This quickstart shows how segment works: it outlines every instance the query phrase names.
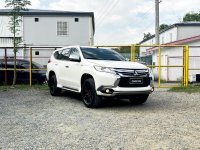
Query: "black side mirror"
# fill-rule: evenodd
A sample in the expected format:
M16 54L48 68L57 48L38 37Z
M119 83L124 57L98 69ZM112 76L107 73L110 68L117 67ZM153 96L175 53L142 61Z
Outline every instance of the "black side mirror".
M80 57L75 55L73 57L73 55L69 57L69 59L70 61L79 62L81 61Z

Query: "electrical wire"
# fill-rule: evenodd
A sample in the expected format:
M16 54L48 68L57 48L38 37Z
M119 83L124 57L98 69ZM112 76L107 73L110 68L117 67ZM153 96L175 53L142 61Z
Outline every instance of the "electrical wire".
M96 11L100 13L96 16L97 21L101 16L103 16L103 15L108 8L111 4L113 1L113 0L108 1L110 0L106 0L102 7L98 9L100 10Z
M112 4L111 6L110 4L110 6L105 13L101 16L97 22L96 28L98 28L104 21L105 17L109 16L108 15L111 11L112 10L113 11L115 6L116 9L116 7L119 2L119 0L115 0Z
M142 18L144 18L148 17L149 13L150 12L151 12L154 7L153 5L152 7L148 9L148 10L144 12ZM138 21L133 23L136 25L138 24L141 23L142 20ZM106 38L105 41L105 43L108 43L109 38ZM144 31L145 28L146 31L147 27L150 28L149 25L148 26L143 29L140 30L143 31ZM113 35L117 33L113 32L114 33L110 35L113 37L117 37ZM150 25L153 24L152 22Z

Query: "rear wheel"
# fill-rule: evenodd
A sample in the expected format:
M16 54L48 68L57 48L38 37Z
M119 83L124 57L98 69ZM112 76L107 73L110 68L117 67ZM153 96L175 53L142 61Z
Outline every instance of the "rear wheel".
M83 101L83 103L84 103L86 107L93 108L100 106L101 101L101 97L97 95L96 91L95 86L94 80L91 78L87 79L86 79L83 84L82 87L81 93Z
M145 103L147 101L149 94L144 94L140 95L134 95L129 98L129 100L131 103L135 105L139 105Z
M61 89L57 87L57 80L55 75L51 76L48 82L48 86L49 86L50 93L52 96L56 96L60 95L61 91Z

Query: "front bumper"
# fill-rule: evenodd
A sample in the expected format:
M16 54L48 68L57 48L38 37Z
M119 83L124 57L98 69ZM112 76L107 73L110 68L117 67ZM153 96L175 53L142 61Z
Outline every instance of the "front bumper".
M150 86L144 87L122 87L116 86L118 87L101 86L102 87L98 88L97 93L97 95L104 96L112 97L122 95L129 95L144 94L149 94L153 92L154 91L154 87L149 85Z
M144 94L149 94L153 92L154 90L154 82L152 77L136 77L132 76L124 77L119 75L115 75L108 73L102 73L104 72L96 74L95 83L97 94L97 95L102 96L112 96L110 97L121 95L127 95ZM141 81L140 83L132 82L129 81L136 81Z

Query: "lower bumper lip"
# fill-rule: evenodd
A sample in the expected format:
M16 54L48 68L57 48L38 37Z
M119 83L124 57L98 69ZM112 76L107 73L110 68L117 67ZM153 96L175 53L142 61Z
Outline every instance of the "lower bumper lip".
M111 96L124 95L128 95L143 94L149 94L153 92L154 91L154 87L148 86L149 87L133 88L129 89L131 88L114 87L108 87L100 86L102 87L98 88L98 90L97 90L99 95L106 96ZM109 89L109 92L106 92L106 90L108 91Z

